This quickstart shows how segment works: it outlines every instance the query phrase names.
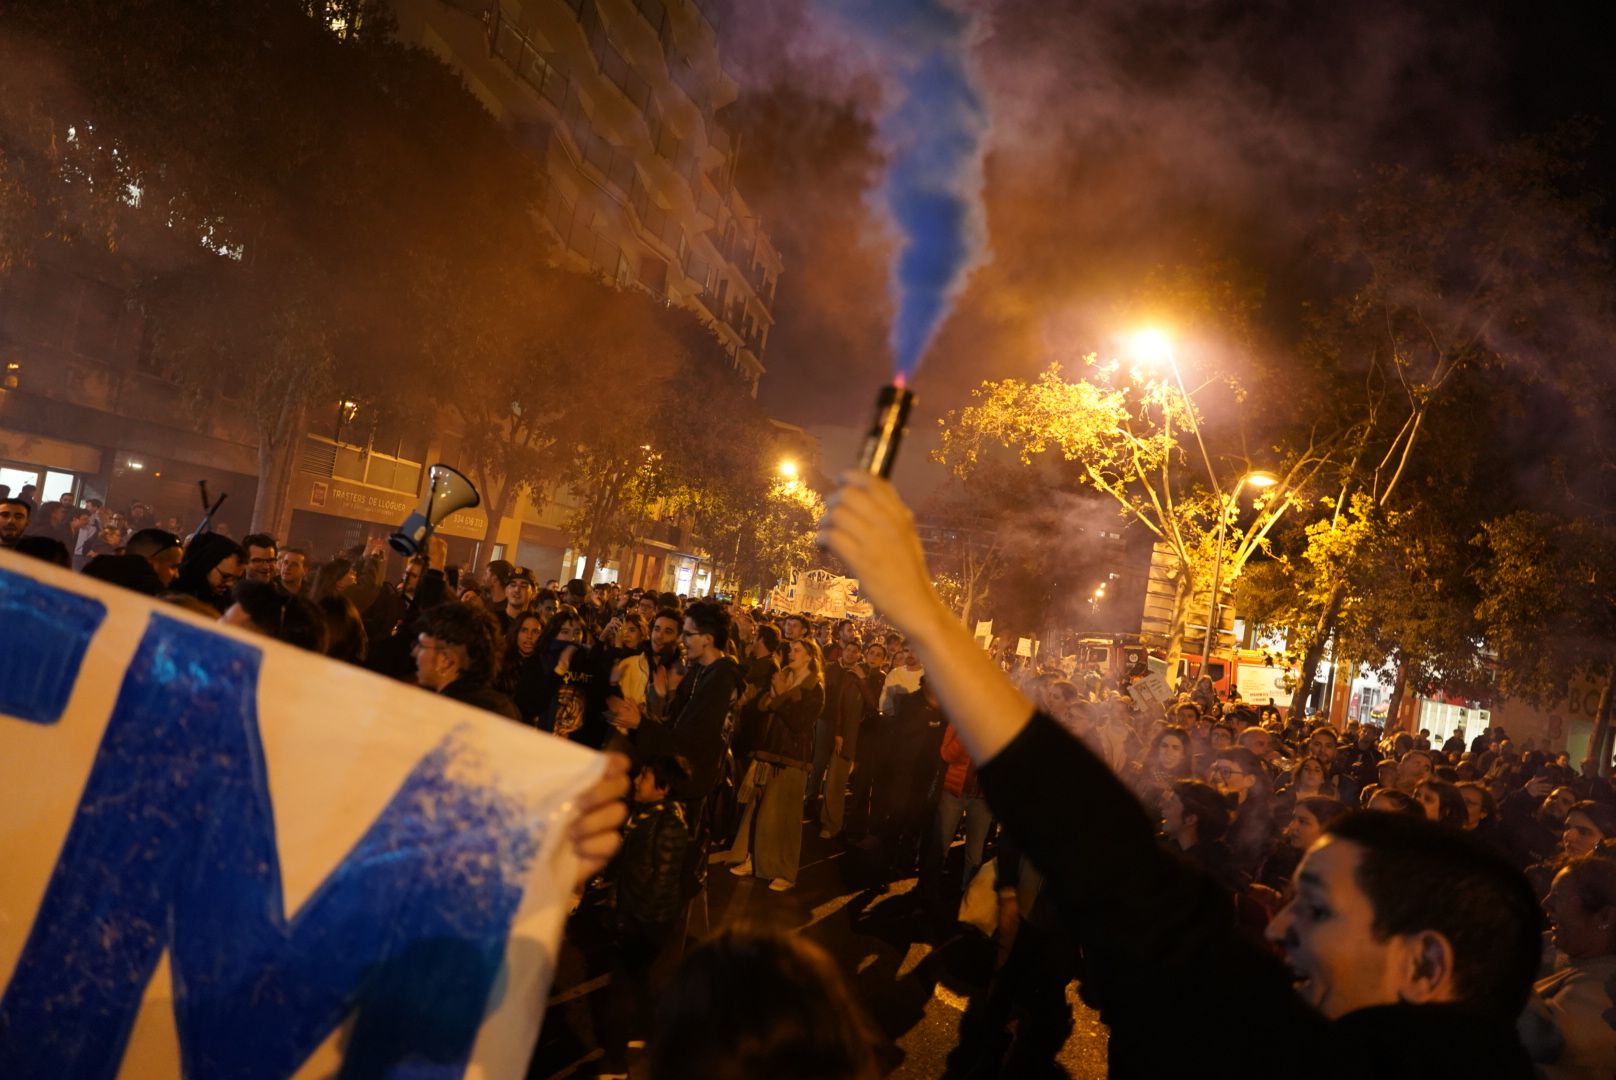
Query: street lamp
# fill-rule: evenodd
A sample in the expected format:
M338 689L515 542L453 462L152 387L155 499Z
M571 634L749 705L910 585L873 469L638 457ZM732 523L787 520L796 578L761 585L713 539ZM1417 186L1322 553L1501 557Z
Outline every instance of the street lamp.
M1228 520L1228 510L1231 505L1238 512L1240 494L1248 484L1255 488L1268 488L1278 483L1278 479L1272 474L1260 470L1245 473L1236 484L1227 504L1219 493L1219 514L1216 550L1207 625L1203 648L1202 673L1206 673L1214 655L1217 643L1222 563Z
M788 480L795 480L798 476L798 467L795 461L788 458L781 461L778 468L779 474L784 478Z
M1134 332L1131 339L1132 351L1136 358L1148 365L1155 366L1165 363L1170 369L1183 397L1190 426L1196 438L1212 489L1218 492L1219 484L1201 433L1191 397L1183 380L1176 358L1171 337L1166 331L1158 327L1148 327Z

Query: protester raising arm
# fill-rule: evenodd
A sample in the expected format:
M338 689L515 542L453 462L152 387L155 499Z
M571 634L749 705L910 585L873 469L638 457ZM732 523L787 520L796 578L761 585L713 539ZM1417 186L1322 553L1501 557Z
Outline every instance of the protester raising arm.
M1101 760L1024 698L934 595L910 513L888 483L872 476L850 472L831 503L819 537L860 581L862 591L918 651L946 713L976 763L990 807L1055 890L1063 923L1085 950L1084 993L1110 1028L1108 1051L1112 1076L1296 1075L1298 1061L1316 1076L1532 1075L1511 1025L1523 1002L1538 949L1535 906L1520 875L1432 823L1364 815L1347 829L1342 821L1303 858L1299 899L1277 915L1268 937L1285 952L1289 968L1238 930L1228 895L1213 879L1163 850L1155 840L1155 822ZM1164 1038L1164 1011L1178 1000L1197 1006L1171 1011L1171 1038ZM1486 896L1466 906L1455 896Z
M846 562L859 580L861 591L909 640L963 742L979 764L992 758L1018 735L1031 718L1033 708L933 591L911 513L890 485L859 472L850 472L832 500L818 539Z

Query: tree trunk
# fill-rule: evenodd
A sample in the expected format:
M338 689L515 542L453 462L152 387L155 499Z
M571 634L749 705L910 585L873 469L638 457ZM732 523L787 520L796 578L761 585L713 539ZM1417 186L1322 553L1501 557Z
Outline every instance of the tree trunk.
M1407 674L1410 665L1406 658L1399 656L1396 676L1391 696L1388 702L1387 718L1385 730L1388 735L1401 728L1401 711L1407 688Z
M1183 638L1194 590L1194 577L1187 565L1182 568L1177 584L1172 618L1169 626L1165 651L1166 671L1164 676L1170 688L1177 691L1179 663L1183 653Z
M515 502L508 496L513 485L503 481L496 482L487 470L478 470L474 478L482 482L478 490L482 497L480 507L485 512L486 526L478 551L479 555L478 564L471 569L484 569L494 560L493 551L504 514L506 502Z
M1355 673L1356 661L1337 662L1332 674L1333 684L1329 714L1330 726L1336 730L1344 730L1347 722L1346 714L1351 702L1351 686Z
M276 531L283 527L287 509L290 480L294 459L294 450L301 438L303 409L288 403L268 431L261 431L257 454L258 466L258 480L251 519L251 531L265 531L280 536Z
M1345 582L1335 584L1328 596L1317 623L1312 643L1305 653L1290 707L1291 715L1303 716L1326 645L1332 633L1346 594Z
M599 559L599 551L602 546L601 537L613 508L614 495L607 486L603 486L594 499L594 504L591 514L585 553L586 559L581 578L587 586L591 584Z
M1613 707L1616 707L1616 663L1612 663L1600 696L1594 727L1590 737L1587 756L1582 764L1584 776L1588 773L1587 766L1592 761L1598 776L1609 777L1611 769L1611 751L1606 745L1609 740Z

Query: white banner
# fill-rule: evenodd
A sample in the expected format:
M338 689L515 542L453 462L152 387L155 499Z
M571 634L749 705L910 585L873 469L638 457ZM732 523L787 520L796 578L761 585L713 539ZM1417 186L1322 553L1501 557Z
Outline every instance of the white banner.
M329 1077L339 1074L522 1077L538 1034L575 866L565 835L575 798L602 773L602 757L495 716L46 565L0 552L0 849L7 860L0 888L0 1077Z

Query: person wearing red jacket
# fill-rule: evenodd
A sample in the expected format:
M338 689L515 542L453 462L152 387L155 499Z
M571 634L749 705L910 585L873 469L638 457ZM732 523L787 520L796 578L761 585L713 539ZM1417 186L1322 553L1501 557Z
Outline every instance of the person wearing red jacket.
M945 858L963 819L966 835L962 881L967 888L981 865L985 843L993 822L993 816L978 782L975 769L968 752L951 723L945 728L940 755L946 766L936 819L937 854Z

